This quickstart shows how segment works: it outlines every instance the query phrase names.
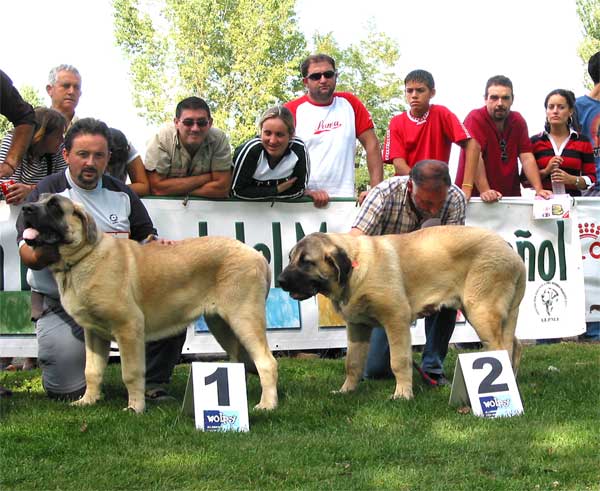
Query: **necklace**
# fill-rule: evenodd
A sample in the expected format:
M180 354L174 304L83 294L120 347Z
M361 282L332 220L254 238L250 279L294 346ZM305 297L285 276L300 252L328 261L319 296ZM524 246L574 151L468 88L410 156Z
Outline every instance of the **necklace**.
M427 120L429 115L429 109L424 115L420 117L416 117L412 115L410 111L407 112L407 115L410 120L418 125L424 124Z

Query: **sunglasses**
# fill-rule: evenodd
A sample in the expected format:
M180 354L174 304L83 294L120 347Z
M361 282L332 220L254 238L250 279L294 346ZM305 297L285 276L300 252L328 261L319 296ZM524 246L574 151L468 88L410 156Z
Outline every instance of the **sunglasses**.
M508 155L506 149L506 142L503 138L499 143L501 152L501 159L504 163L505 162L508 160Z
M329 71L321 72L315 72L310 74L305 77L313 81L319 81L323 76L324 78L329 79L333 78L336 74L336 72L332 70L327 70Z
M209 120L205 119L185 119L181 121L181 122L184 126L192 128L195 124L202 128L208 126L209 122Z

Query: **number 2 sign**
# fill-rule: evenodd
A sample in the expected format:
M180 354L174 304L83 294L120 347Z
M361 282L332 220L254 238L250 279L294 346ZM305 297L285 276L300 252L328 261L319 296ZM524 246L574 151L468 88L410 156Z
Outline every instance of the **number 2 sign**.
M493 418L514 416L523 413L523 408L520 396L507 351L503 350L483 352L460 354L457 361L449 404L458 406L463 405L470 405L474 415Z
M183 412L194 416L196 428L205 431L249 431L249 425L245 373L243 363L216 363L192 362L183 404Z

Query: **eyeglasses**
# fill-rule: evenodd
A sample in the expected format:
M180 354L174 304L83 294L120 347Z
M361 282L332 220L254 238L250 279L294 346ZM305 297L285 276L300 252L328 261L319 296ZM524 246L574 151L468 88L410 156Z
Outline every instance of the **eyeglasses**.
M192 128L195 124L202 128L208 126L210 120L206 119L183 119L185 120L181 120L181 122L184 126Z
M315 72L311 74L307 75L306 79L307 78L313 81L319 81L323 76L327 79L329 79L333 78L336 74L336 72L332 70L327 70L329 71L321 72Z
M501 159L504 163L505 162L508 160L508 155L506 149L506 142L503 138L499 143L501 152Z

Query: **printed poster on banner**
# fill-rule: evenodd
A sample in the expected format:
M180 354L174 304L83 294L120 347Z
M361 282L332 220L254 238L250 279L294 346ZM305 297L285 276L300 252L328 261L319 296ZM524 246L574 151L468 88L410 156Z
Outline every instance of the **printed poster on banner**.
M561 195L554 195L549 199L545 199L536 195L533 204L533 219L566 219L570 218L570 212L573 199L570 195L563 194Z
M598 211L598 203L600 203L600 198L588 198L577 201L577 212L579 217L578 224L578 231L581 243L581 250L583 266L585 286L585 313L587 322L600 322L600 214Z

